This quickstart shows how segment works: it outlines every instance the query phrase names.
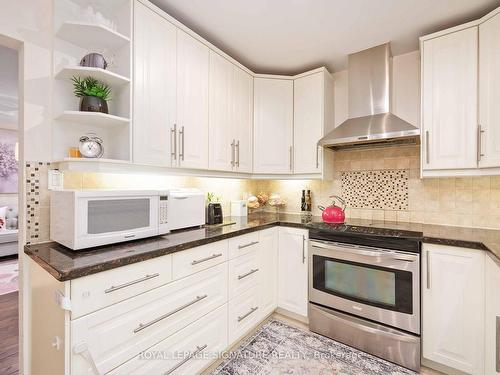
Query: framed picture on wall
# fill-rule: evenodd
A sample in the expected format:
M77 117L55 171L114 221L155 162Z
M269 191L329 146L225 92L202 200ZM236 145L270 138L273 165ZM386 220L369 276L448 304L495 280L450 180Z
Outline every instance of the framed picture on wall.
M2 129L0 129L0 193L18 193L18 146L17 131Z

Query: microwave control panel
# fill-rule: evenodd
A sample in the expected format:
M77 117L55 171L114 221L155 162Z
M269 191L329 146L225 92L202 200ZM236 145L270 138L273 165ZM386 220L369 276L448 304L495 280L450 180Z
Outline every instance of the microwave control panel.
M168 212L168 196L166 195L162 195L160 196L159 205L159 223L160 225L167 224L168 222L167 216Z

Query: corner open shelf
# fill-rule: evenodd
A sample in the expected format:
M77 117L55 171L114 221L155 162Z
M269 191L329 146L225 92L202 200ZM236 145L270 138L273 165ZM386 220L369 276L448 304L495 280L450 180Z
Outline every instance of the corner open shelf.
M58 37L85 49L115 50L120 48L130 42L129 38L105 26L96 24L75 22L64 22L56 33Z
M70 67L66 67L62 69L54 76L58 79L70 79L74 76L91 76L111 86L122 86L126 85L130 83L130 79L124 76L103 69L91 67L72 66Z
M55 118L57 120L75 123L86 125L91 125L101 127L108 127L125 126L130 123L130 119L112 115L98 112L69 111L65 111Z

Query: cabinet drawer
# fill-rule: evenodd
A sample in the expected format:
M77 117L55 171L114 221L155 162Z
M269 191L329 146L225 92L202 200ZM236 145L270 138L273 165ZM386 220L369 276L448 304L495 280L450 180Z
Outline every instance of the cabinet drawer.
M229 261L229 300L241 294L257 284L259 276L258 252L251 252Z
M179 280L104 309L71 322L71 331L73 354L77 345L86 344L100 372L105 373L128 360L136 355L198 319L209 312L227 302L227 281L228 277L227 262L219 265L186 278ZM89 364L82 355L74 354L71 361L73 374L87 374L90 369Z
M224 240L187 250L172 254L173 274L173 279L178 279L192 274L208 268L226 261L227 260L228 244L227 240Z
M109 373L113 375L139 375L162 374L176 375L185 374L198 374L207 367L216 359L216 355L227 348L227 305L224 305L210 313L166 339Z
M171 255L165 255L160 257L129 265L91 275L76 279L71 281L71 298L72 308L71 318L75 319L84 315L119 302L165 284L172 280L172 259Z
M229 329L229 344L231 345L244 335L258 323L259 319L259 299L257 287L256 286L230 301L228 305L229 323L228 325Z
M259 236L258 232L254 232L247 234L243 235L233 238L229 239L229 259L233 259L237 257L248 253L254 250L258 247L259 241Z

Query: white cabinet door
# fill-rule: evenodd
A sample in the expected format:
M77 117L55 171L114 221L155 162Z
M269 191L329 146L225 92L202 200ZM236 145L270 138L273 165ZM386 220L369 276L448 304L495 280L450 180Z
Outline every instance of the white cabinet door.
M253 77L238 67L233 66L233 108L231 125L236 143L235 148L235 170L239 172L252 173L253 129Z
M485 330L485 374L491 375L496 374L500 374L500 294L497 287L500 285L500 262L496 262L488 256L486 258L486 287Z
M208 169L208 129L209 51L207 47L184 32L178 29L177 34L177 133L179 166L187 168L202 169Z
M279 227L279 252L278 261L279 265L278 278L278 307L303 316L307 316L308 298L308 254L308 231L302 229Z
M423 248L422 271L422 325L423 357L438 363L469 374L482 374L484 370L484 271L485 255L483 251L436 245L424 244Z
M175 124L176 98L176 28L162 17L139 2L135 2L134 25L134 106L133 137L133 158L135 163L168 166L172 166L171 145L176 140L171 138L171 130Z
M423 102L422 165L424 170L455 169L477 168L477 105L478 33L477 26L429 40L423 42L423 50L422 59L423 67L422 88Z
M261 310L260 314L261 318L264 318L276 309L278 302L278 247L279 235L278 228L276 227L265 230L259 232L259 248L258 252L259 264L259 293Z
M233 64L215 52L210 50L209 109L209 168L214 170L231 171L234 164L235 152L235 141L233 136L232 109L233 94L232 90L233 74Z
M288 174L293 172L293 81L281 79L255 78L254 81L254 173Z
M500 167L500 107L499 103L500 99L500 14L497 14L479 26L479 59L480 63L479 72L479 88L480 104L479 111L480 137L481 154L479 158L479 167Z
M324 123L324 75L322 71L317 73L294 80L294 160L293 164L294 168L294 173L318 173L320 169L319 149L317 143L323 135Z

